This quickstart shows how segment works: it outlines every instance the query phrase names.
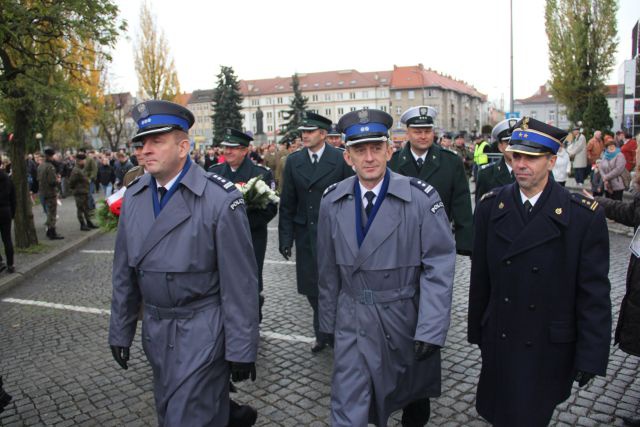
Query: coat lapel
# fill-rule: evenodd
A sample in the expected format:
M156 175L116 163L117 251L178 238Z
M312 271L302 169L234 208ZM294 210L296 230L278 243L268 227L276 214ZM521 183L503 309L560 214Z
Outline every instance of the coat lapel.
M429 178L440 168L440 159L441 153L439 148L434 145L433 144L427 153L426 160L420 171L419 178L426 182L429 182Z
M307 187L310 187L314 172L309 155L309 149L305 148L300 151L300 155L298 160L295 166L299 174L304 178L307 183Z
M234 182L242 182L247 183L251 178L251 174L253 166L253 162L250 160L248 155L247 155L236 172L236 176ZM229 167L228 165L225 166Z
M352 255L352 259L356 259L359 250L357 241L355 217L355 199L352 193L347 199L340 204L340 212L335 216L340 219L338 226L343 237L347 244Z
M325 150L316 167L312 175L309 183L309 187L326 175L333 171L337 163L337 158L336 158L339 153L340 152L326 143Z
M410 151L410 143L407 142L406 146L402 150L399 155L400 156L398 170L399 173L405 176L416 177L418 176L418 171Z
M500 186L507 185L514 182L509 171L504 159L501 159L499 163L496 167L496 181Z

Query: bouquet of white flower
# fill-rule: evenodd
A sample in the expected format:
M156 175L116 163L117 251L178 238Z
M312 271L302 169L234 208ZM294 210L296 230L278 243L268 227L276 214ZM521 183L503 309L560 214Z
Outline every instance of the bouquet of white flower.
M243 196L247 210L256 209L265 209L270 202L279 203L279 198L276 192L268 186L262 178L262 176L259 176L252 178L246 183L237 183L235 184Z

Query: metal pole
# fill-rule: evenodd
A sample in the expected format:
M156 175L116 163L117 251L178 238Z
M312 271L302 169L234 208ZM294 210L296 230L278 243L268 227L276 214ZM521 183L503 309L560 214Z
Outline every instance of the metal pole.
M513 62L513 8L512 6L513 0L510 0L510 113L514 113L514 83Z

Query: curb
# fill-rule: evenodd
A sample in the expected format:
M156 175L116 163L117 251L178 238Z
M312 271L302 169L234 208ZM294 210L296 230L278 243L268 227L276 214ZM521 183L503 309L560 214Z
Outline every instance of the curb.
M0 279L0 294L5 293L26 279L30 278L50 264L60 258L66 255L80 246L85 244L101 235L106 234L101 229L95 229L78 239L68 243L45 254L40 258L30 263L23 266L17 267L15 273Z

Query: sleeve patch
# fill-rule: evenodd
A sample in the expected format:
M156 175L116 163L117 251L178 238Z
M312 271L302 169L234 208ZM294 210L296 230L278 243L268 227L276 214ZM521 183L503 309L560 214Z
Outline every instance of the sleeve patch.
M229 207L231 210L235 210L238 207L242 205L245 205L245 201L243 197L239 197L232 202L231 203Z
M442 201L439 201L434 204L433 205L430 210L434 214L436 214L438 210L444 207L444 205Z
M235 189L235 185L231 182L221 176L214 173L209 173L208 178L208 179L221 187L229 193L234 191Z

